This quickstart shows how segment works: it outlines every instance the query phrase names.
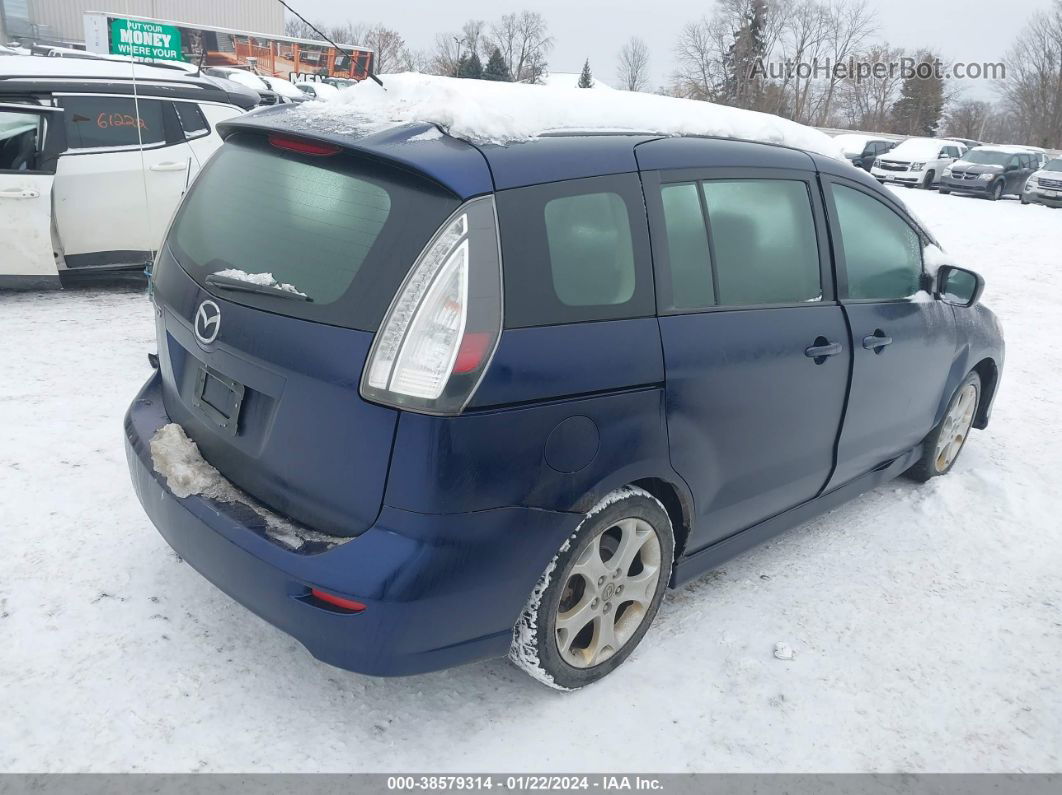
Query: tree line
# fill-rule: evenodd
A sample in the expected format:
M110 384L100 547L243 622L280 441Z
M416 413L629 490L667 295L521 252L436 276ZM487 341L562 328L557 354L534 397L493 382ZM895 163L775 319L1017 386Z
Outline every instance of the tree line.
M879 40L877 15L866 0L717 0L710 13L680 26L670 57L676 67L664 85L650 86L650 50L645 41L635 36L620 46L613 69L616 86L629 91L649 91L773 113L809 125L914 135L943 135L1062 149L1062 0L1054 0L1050 9L1035 13L1002 59L1007 73L992 80L993 100L964 97L965 81L946 79L954 67L930 47L910 50ZM537 12L526 10L503 15L494 21L468 20L459 30L438 33L431 50L412 50L398 31L376 24L317 25L336 41L365 44L375 49L377 72L413 71L495 81L541 82L548 73L548 59L555 43L545 18ZM299 19L287 20L287 34L303 38L319 37ZM577 84L584 88L595 84L588 59ZM856 64L861 73L843 71Z

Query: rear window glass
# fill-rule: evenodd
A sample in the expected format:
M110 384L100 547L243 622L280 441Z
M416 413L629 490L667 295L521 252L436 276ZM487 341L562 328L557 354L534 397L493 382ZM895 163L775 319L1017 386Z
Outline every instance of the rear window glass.
M143 99L135 100L131 97L111 96L69 96L61 98L60 104L66 110L67 144L70 149L99 148L124 148L132 146L160 144L166 140L163 118L163 104L160 100Z
M209 126L201 109L197 104L188 102L175 102L174 106L182 128L188 138L209 133Z
M587 306L623 304L630 300L635 288L635 273L632 242L626 207L621 197L614 193L590 193L550 200L545 207L546 229L553 286L558 298L567 306Z
M182 266L201 283L212 273L241 271L258 281L285 283L311 300L292 301L205 286L229 300L338 325L375 330L409 268L434 231L458 205L457 200L432 184L382 166L360 163L353 156L312 157L283 152L256 140L225 144L196 181L173 226L167 243Z
M644 205L637 175L626 174L545 184L499 192L496 197L503 255L506 327L513 328L649 316L655 311Z

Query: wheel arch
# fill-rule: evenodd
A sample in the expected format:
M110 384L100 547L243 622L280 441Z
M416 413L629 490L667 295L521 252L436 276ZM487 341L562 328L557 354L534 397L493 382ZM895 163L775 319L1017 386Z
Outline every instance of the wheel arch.
M990 357L982 358L971 370L977 372L981 382L981 394L973 425L979 429L987 428L990 405L992 405L999 380L999 369L997 363Z

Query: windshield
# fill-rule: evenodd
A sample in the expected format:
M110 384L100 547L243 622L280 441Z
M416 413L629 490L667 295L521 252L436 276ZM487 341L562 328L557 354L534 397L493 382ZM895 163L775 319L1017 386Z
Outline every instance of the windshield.
M1040 170L1056 172L1062 172L1062 158L1057 158L1049 160Z
M402 279L428 239L459 203L434 185L391 168L371 164L343 154L326 157L301 155L271 147L255 136L235 136L222 147L199 176L175 220L167 242L178 262L207 289L229 300L337 325L374 331ZM281 301L269 294L269 287L308 299L303 301ZM268 288L236 291L231 281Z
M226 78L243 85L258 90L268 89L267 84L260 78L256 75L240 70L233 70L225 74Z
M986 165L1003 166L1012 155L1011 153L1004 152L996 150L982 149L974 149L964 155L962 159L967 162L975 164Z
M263 77L271 89L282 96L292 98L301 98L305 96L305 93L301 91L292 83L282 78L272 77Z

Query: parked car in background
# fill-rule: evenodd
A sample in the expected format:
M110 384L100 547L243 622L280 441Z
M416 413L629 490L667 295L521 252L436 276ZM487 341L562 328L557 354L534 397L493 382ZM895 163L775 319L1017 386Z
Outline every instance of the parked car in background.
M879 182L901 184L911 187L917 186L928 189L937 184L945 166L961 156L966 150L965 145L956 141L932 138L909 138L875 161L870 172Z
M683 584L745 549L906 471L920 481L950 471L972 427L985 428L1004 361L999 323L978 300L984 283L975 273L945 264L929 272L922 253L934 239L890 192L846 162L789 148L741 141L648 134L559 134L504 146L478 146L423 123L341 132L304 127L304 114L273 107L224 123L225 144L192 188L174 220L152 276L158 320L158 368L132 402L124 425L131 476L144 510L180 557L231 596L333 665L375 675L409 675L505 654L540 680L561 688L579 688L612 672L644 637L668 586Z
M152 259L171 216L190 181L221 143L214 126L256 106L259 95L235 84L174 69L146 66L125 61L21 56L0 56L0 240L4 240L4 254L0 259L0 288L58 286L61 274L121 268L143 268Z
M843 154L853 165L866 171L870 171L874 161L877 157L894 148L899 142L898 140L853 133L847 133L836 136L834 140L841 148Z
M1021 203L1026 204L1033 203L1042 204L1052 207L1062 207L1062 157L1057 157L1048 161L1044 166L1029 177L1021 194Z
M962 138L952 136L948 136L947 140L959 142L969 149L975 148L984 145L983 142L974 139Z
M259 75L260 79L266 83L272 91L281 97L282 101L296 103L304 102L309 100L308 95L302 91L293 83L283 78L279 77L263 75Z
M257 92L260 98L259 104L265 106L278 104L283 101L282 96L272 89L268 83L260 76L247 69L228 67L211 66L202 68L203 73L212 76L227 79L245 86Z
M1037 167L1037 160L1033 153L1020 147L990 146L977 147L965 153L962 158L944 168L938 190L943 194L956 193L979 195L994 201L1008 194L1022 195L1027 180Z
M1022 145L1016 147L1016 148L1030 152L1034 155L1037 169L1043 168L1047 161L1051 158L1047 150L1039 147L1027 146Z
M321 81L301 81L294 84L298 89L308 95L311 99L324 100L330 99L338 95L339 89L329 83Z

